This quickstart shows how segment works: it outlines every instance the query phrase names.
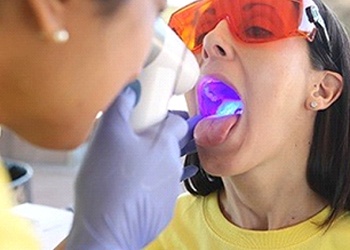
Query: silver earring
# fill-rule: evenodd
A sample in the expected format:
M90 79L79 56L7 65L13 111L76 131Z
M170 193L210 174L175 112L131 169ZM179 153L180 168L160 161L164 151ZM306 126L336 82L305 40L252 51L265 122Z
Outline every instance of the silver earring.
M57 43L66 43L69 39L70 36L67 30L65 29L62 29L55 31L52 36L53 40Z
M313 109L317 108L318 104L316 101L312 101L310 104L310 107Z

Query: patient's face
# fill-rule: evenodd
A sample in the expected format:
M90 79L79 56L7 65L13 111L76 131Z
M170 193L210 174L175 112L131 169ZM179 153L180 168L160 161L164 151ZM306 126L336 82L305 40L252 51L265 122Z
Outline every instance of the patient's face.
M302 38L290 38L263 44L247 44L237 41L231 36L226 22L222 21L204 38L202 54L198 58L201 65L201 75L211 75L222 80L236 90L241 97L244 104L243 114L238 116L230 116L219 118L204 118L195 129L195 137L201 162L206 171L216 176L234 176L248 171L253 168L275 162L282 162L294 147L306 147L310 140L307 130L313 119L305 105L312 83L313 70L309 58L307 42ZM198 113L197 95L194 90L186 96L191 115Z

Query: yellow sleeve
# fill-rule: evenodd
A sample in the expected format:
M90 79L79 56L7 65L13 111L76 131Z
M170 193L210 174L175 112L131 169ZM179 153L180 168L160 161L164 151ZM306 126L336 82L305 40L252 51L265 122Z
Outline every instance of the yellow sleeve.
M33 250L40 249L39 245L34 236L34 232L29 223L14 215L11 211L12 204L11 193L11 189L9 185L9 177L7 172L0 162L0 250L15 250L20 249Z

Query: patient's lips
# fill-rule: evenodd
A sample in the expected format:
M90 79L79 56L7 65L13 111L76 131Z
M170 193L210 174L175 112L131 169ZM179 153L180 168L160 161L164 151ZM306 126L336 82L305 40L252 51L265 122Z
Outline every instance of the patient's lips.
M209 76L204 76L199 82L197 90L199 109L200 114L204 117L197 125L194 132L194 136L198 145L205 147L211 147L223 143L227 138L231 130L237 122L243 111L243 104L239 95L234 89L219 79Z

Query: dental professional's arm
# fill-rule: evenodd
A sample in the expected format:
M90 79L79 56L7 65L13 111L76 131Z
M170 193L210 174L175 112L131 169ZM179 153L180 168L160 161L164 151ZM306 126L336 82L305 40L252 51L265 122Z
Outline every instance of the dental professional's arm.
M183 174L179 143L183 146L191 137L188 132L188 124L184 119L177 115L169 113L165 121L151 128L139 135L135 134L129 122L129 118L135 102L135 93L128 87L117 99L103 116L82 165L76 181L75 210L73 225L66 244L61 244L57 249L79 250L100 249L141 249L155 238L165 227L172 217L176 199L180 190L179 180ZM189 125L194 126L197 120L193 120Z

